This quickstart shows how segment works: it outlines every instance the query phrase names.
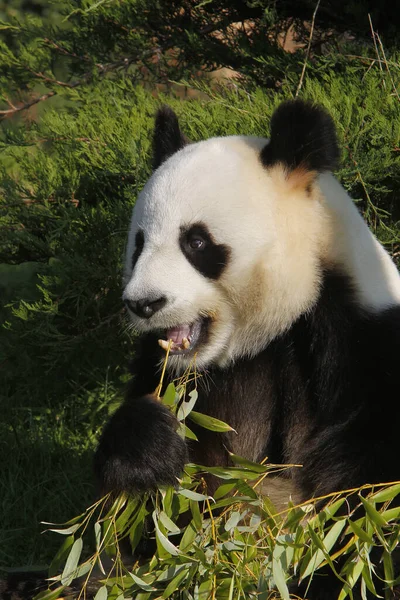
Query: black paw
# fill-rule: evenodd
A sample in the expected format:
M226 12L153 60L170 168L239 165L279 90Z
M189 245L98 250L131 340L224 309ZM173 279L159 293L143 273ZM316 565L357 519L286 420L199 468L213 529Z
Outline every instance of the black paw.
M178 476L182 473L184 466L188 459L186 444L176 431L179 424L168 408L151 396L144 396L124 403L111 418L104 430L94 460L94 468L101 492L120 492L139 493L154 490L161 485L176 485Z

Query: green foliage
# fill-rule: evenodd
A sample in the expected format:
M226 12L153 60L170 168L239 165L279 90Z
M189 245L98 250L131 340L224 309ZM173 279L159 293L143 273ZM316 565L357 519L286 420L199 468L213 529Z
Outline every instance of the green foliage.
M279 93L257 89L250 94L240 88L216 91L202 85L209 99L182 102L171 96L157 99L127 79L103 80L67 94L65 109L48 109L39 120L6 131L2 144L3 163L0 174L0 271L2 300L0 319L2 323L0 352L2 420L0 427L5 442L0 448L2 462L9 464L9 477L22 471L27 473L28 497L22 480L10 487L4 478L4 502L8 505L0 547L14 546L0 560L5 566L50 560L53 546L18 543L26 536L33 540L32 524L37 522L38 512L44 520L64 518L72 508L70 499L64 498L58 517L53 506L46 512L42 499L48 479L55 481L62 499L65 495L64 480L68 479L79 487L77 503L83 507L92 497L89 454L113 403L120 401L127 376L126 369L132 350L132 335L127 333L121 298L122 261L131 208L137 193L149 175L149 151L153 116L157 106L167 101L179 114L184 131L194 141L213 135L239 134L267 135L271 111L283 98L291 95L290 85ZM344 148L340 177L391 251L397 247L398 233L395 199L399 188L399 103L381 84L380 69L372 69L364 76L326 73L324 83L307 79L303 87L302 96L320 101L333 113ZM60 455L66 446L70 462L65 477L60 473ZM35 470L26 470L24 459L37 454ZM25 513L24 498L32 509ZM101 399L107 386L107 402ZM55 438L65 436L62 446ZM21 533L13 533L18 522ZM390 216L383 213L394 206ZM53 430L56 417L58 433Z
M51 566L51 587L37 595L35 600L49 600L51 593L66 593L66 587L72 584L76 593L85 593L90 580L98 570L101 574L95 600L134 598L145 600L160 598L184 598L188 600L214 598L230 600L244 598L279 598L290 600L289 584L296 580L311 580L320 568L329 566L342 583L341 600L352 595L352 589L374 592L378 577L387 582L388 594L394 585L394 569L391 556L398 544L400 527L400 508L395 502L400 493L400 484L388 485L376 490L371 486L325 497L326 507L316 513L314 503L294 506L290 501L287 508L279 513L269 500L257 495L257 485L283 468L256 464L231 454L234 467L208 468L188 464L178 489L160 489L157 494L135 499L121 496L111 501L109 496L98 501L78 517L63 525L52 525L50 530L66 537ZM151 520L157 549L154 556L131 565L121 557L119 543L128 536L134 549ZM181 431L184 436L184 420L191 417L197 394L192 392L189 401L184 400L185 385L180 383L176 389L170 384L164 400L181 422ZM213 497L207 495L204 478L208 473L222 480ZM80 560L88 531L94 533L95 549L93 554ZM202 415L203 425L216 431L223 430L209 417Z

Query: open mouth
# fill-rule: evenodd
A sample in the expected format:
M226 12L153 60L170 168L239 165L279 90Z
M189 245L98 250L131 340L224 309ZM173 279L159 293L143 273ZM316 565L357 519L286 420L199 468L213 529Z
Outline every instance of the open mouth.
M187 324L182 324L166 330L163 336L164 339L159 339L158 343L163 350L167 351L170 346L170 354L186 354L194 350L198 344L206 323L202 318L189 325Z

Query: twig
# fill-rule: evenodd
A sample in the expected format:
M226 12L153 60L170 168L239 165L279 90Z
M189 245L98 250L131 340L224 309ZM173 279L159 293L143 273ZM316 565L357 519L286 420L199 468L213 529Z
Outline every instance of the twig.
M17 107L15 107L5 110L0 110L0 121L15 113L25 110L38 103L44 101L53 96L57 95L57 91L54 90L39 97L33 99ZM134 58L123 58L118 61L104 65L96 65L100 75L104 75L107 73L120 67L128 67L133 62ZM65 83L54 80L48 80L59 85L63 85L71 89L75 88L84 83L88 82L93 76L92 71L89 71L80 79L70 84ZM11 104L8 100L8 103L11 107Z
M394 91L394 93L399 101L400 101L400 97L391 73L386 57L383 45L379 35L377 34L376 34L380 47L384 60L385 65Z
M5 110L0 110L0 121L7 117L13 114L29 108L34 105L51 97L56 95L58 93L55 91L53 91L36 98L35 98L30 101L23 104L17 107L15 107Z
M73 84L72 84L54 79L47 76L40 72L36 72L31 69L27 69L34 75L38 78L50 83L64 87L68 87L69 88L73 87Z
M384 87L386 87L386 83L383 77L383 70L377 45L376 40L376 35L374 31L371 16L372 15L368 14L369 24L370 22L371 33L375 49L376 54L379 62L379 67L381 71L382 75L382 82Z
M296 91L295 97L297 98L301 89L303 82L308 61L310 52L312 39L314 31L315 20L318 9L320 4L320 0L318 1L313 14L308 45L307 47L305 60L303 66L299 84Z

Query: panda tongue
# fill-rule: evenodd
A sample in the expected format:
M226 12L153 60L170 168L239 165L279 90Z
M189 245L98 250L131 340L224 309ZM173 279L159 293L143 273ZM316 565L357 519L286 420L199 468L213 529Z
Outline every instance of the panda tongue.
M166 332L166 336L167 340L172 340L176 344L181 344L184 338L189 338L191 331L190 325L180 325L180 326L169 329Z

